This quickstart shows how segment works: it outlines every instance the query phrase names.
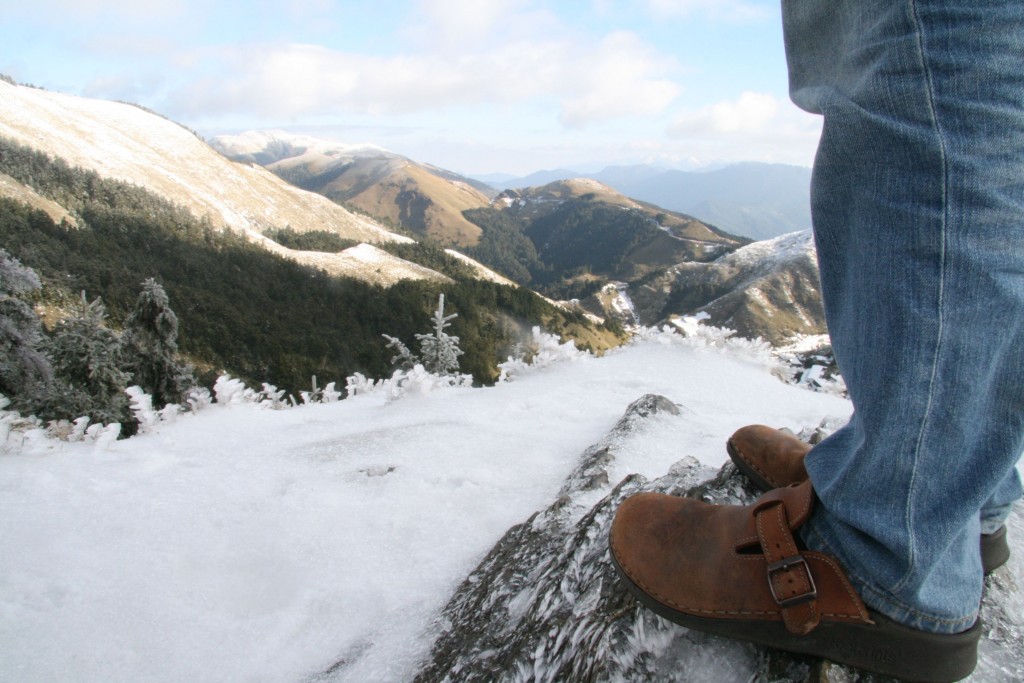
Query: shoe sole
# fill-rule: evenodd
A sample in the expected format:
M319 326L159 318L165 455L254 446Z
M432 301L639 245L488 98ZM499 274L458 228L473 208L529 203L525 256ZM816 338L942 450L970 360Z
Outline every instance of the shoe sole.
M739 452L734 446L730 438L727 442L727 451L732 461L738 470L743 474L760 490L766 492L779 487L774 486L742 458Z
M1010 549L1008 544L1006 527L1004 525L991 534L981 534L980 539L980 550L984 575L988 576L1007 562L1010 556ZM766 492L778 487L773 485L744 460L732 443L731 438L727 443L727 451L734 465L743 474L761 491Z
M781 621L724 619L700 617L677 611L649 596L632 581L621 568L613 552L609 551L612 562L623 582L641 603L663 618L690 629L746 641L791 652L818 657L881 675L926 683L952 683L968 676L975 668L977 661L977 647L982 630L980 619L967 631L956 634L934 634L908 628L874 612L869 612L873 623L869 625L822 621L809 635L800 636L790 633Z

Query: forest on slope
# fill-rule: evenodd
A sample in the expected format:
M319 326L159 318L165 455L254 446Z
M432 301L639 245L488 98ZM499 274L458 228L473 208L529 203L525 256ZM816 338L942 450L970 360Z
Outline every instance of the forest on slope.
M0 244L41 278L40 309L56 312L50 323L85 291L88 298L102 297L114 327L120 324L133 305L142 282L152 277L162 284L181 323L180 351L194 364L204 385L224 370L251 383L269 382L292 392L308 388L313 374L324 384L360 372L373 378L391 374L391 353L381 335L387 333L411 342L415 334L426 331L440 293L444 294L450 311L458 314L449 331L461 339L461 369L483 383L494 380L496 367L531 325L542 325L554 332L612 338L612 332L598 330L581 315L552 306L530 291L473 279L461 262L428 245L401 246L403 258L422 261L453 279L448 284L406 280L388 288L339 277L273 255L239 235L220 229L142 188L104 178L8 140L0 139L0 171L69 210L79 225L57 224L45 213L11 199L0 199Z

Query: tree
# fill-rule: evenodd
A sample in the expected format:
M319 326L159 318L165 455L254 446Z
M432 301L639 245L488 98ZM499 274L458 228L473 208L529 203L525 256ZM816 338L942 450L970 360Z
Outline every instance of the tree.
M70 387L63 405L53 407L58 417L73 418L85 415L93 422L111 423L116 422L124 423L129 419L128 397L125 392L130 376L118 367L119 334L105 326L106 312L101 299L97 298L89 303L83 291L80 302L73 315L58 323L47 345L54 372Z
M119 352L123 369L131 375L131 382L140 386L152 397L154 406L158 409L170 403L181 403L195 382L191 368L178 359L178 319L171 308L164 288L152 278L148 278L143 284L134 309L126 319Z
M458 357L464 353L459 347L459 337L448 335L444 330L449 326L452 319L456 318L458 314L444 315L444 295L440 293L438 307L434 313L433 322L434 332L430 334L417 334L416 338L420 341L421 361L425 369L432 374L441 375L455 374L459 368Z
M49 362L42 352L43 337L40 321L28 299L29 294L40 288L40 281L33 270L24 266L4 249L0 249L0 393L8 397L16 410L28 413L36 413L45 400L52 378L52 370Z

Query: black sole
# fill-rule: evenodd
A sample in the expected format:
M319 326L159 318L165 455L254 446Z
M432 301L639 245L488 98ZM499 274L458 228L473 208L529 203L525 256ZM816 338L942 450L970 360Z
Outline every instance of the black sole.
M732 461L738 470L743 474L760 490L766 492L778 488L765 479L747 463L743 459L733 445L731 438L727 443L727 451Z
M982 630L980 619L967 631L957 634L932 634L902 626L874 612L869 613L874 624L865 625L824 621L808 635L798 636L789 632L781 621L719 619L694 616L674 609L649 596L628 577L610 550L611 560L623 582L641 603L663 618L688 628L801 654L825 658L831 661L886 676L925 683L952 683L968 676L975 668L977 661L977 646Z
M1010 556L1010 549L1008 544L1006 527L1002 526L991 534L982 534L980 545L982 564L985 575L990 574L1008 561Z

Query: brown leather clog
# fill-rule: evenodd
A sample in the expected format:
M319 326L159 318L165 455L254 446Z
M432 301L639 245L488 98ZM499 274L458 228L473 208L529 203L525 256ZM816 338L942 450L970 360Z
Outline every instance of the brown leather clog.
M625 500L618 509L610 533L611 557L626 585L642 603L661 616L686 627L825 658L889 676L924 681L955 681L968 675L974 669L981 622L962 634L950 635L932 634L902 626L867 609L836 560L826 555L802 549L793 533L809 518L815 501L810 481L798 485L768 492L751 506L716 506L692 499L653 493L638 494Z

